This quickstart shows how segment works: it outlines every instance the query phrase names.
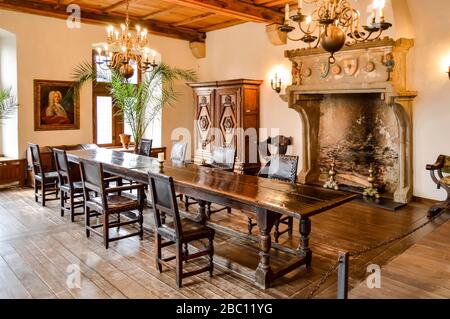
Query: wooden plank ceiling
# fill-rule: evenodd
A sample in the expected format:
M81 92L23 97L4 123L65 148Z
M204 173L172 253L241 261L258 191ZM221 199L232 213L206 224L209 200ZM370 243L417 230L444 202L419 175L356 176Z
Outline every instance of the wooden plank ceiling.
M132 24L137 23L148 28L151 33L191 41L204 41L207 32L228 27L246 22L273 23L282 23L285 3L295 4L296 0L166 0L130 0L129 11ZM123 22L126 11L126 0L0 0L0 8L60 18L67 18L66 7L71 4L79 5L81 9L81 18L83 22L106 24L112 23L117 24Z

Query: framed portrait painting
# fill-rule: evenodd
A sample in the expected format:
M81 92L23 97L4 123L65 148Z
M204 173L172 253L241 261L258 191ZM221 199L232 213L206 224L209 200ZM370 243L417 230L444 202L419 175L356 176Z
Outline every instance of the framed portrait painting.
M73 87L74 89L74 82L64 81L34 80L34 115L35 131L66 130L74 130L80 128L80 114L79 99L75 97Z

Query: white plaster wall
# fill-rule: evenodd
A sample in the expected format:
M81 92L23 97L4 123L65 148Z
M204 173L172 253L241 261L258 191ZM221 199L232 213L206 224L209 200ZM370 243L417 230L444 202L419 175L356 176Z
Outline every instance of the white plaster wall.
M16 35L17 45L17 66L18 98L20 105L18 117L19 125L18 147L20 156L24 155L28 142L33 142L43 145L51 145L81 143L89 143L93 142L92 115L92 90L90 85L86 85L82 91L80 103L80 129L68 131L48 131L34 132L33 79L60 80L71 80L71 75L73 68L83 61L91 61L92 44L105 41L105 27L83 23L81 29L68 29L64 20L3 10L0 10L0 27ZM157 36L150 36L151 47L160 53L164 62L176 67L196 69L196 61L190 51L188 42L184 41ZM191 91L184 84L178 84L181 95L180 101L172 108L163 109L162 126L164 131L169 132L174 128L182 126L192 130L193 124L193 103ZM169 146L170 132L162 136L162 144Z

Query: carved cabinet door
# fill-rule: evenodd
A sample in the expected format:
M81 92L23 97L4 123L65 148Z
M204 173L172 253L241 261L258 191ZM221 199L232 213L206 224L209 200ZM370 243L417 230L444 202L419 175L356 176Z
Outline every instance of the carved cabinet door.
M195 141L196 141L195 160L197 162L205 162L210 158L211 144L214 138L212 132L215 125L213 113L214 111L214 89L200 89L195 91L195 112L196 116L195 121L195 132L196 136Z
M237 136L240 132L236 131L241 125L241 116L240 112L241 104L241 87L234 87L232 88L220 88L216 90L215 99L216 106L215 109L215 124L216 130L215 145L239 148L237 144Z

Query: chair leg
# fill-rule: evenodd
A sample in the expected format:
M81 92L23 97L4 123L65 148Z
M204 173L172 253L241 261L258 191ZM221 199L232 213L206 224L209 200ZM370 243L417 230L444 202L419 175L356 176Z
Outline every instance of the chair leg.
M288 233L289 237L291 237L293 233L293 217L289 217L288 220Z
M42 199L42 203L41 203L44 208L45 206L46 199L45 188L46 188L45 185L44 181L42 181L41 186Z
M63 191L61 191L60 202L61 209L60 207L61 218L62 217L64 217L65 209L64 210L65 206L65 199L64 201L65 195Z
M155 257L155 263L157 271L160 273L162 272L162 267L160 261L162 257L161 244L161 236L158 234L156 234L155 237L155 246L156 250Z
M232 209L230 208L232 207L227 207L227 213L230 214L231 214Z
M70 205L70 212L71 222L75 222L75 216L74 199L72 191L69 195ZM61 191L61 195L63 194Z
M120 213L119 212L117 215L117 221L120 225L121 219ZM120 230L120 226L119 227L118 225L116 229L118 233Z
M214 254L213 237L209 238L209 242L208 246L209 250L209 274L211 278L213 275L214 266L213 259Z
M103 213L103 230L104 244L106 249L110 248L109 247L109 215L105 213L104 215Z
M183 266L182 247L183 246L179 243L177 244L176 259L176 264L177 262L176 269L176 281L178 288L181 288L182 286L182 282Z
M143 240L144 231L143 226L143 211L141 210L139 210L139 222L140 232L139 234L140 240Z
M183 245L183 255L186 259L188 257L189 253L188 249L188 245L189 244L185 243Z
M38 182L39 181L35 180L34 185L34 190L35 202L38 202Z
M280 223L278 219L275 223L274 235L274 239L275 243L278 243L278 240L280 236L279 229L279 227Z
M85 207L85 219L86 237L90 238L90 230L87 228L90 227L90 209L89 207Z

